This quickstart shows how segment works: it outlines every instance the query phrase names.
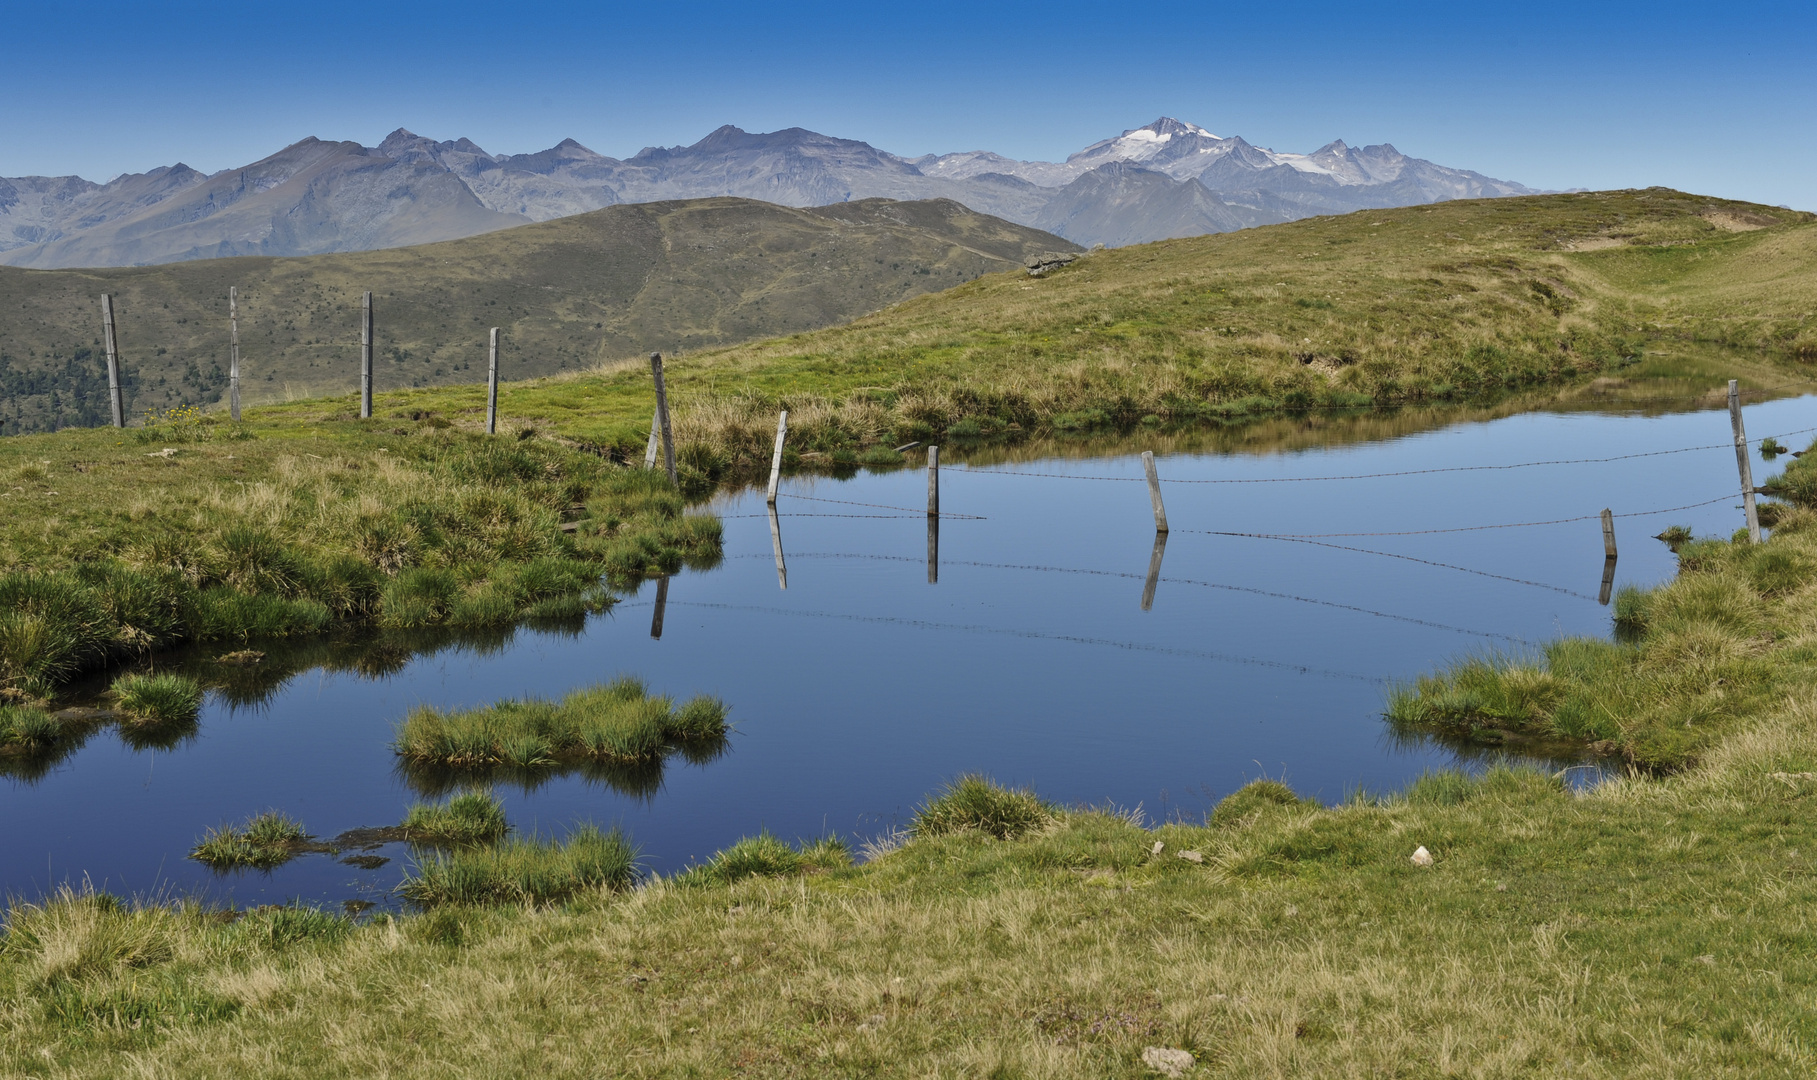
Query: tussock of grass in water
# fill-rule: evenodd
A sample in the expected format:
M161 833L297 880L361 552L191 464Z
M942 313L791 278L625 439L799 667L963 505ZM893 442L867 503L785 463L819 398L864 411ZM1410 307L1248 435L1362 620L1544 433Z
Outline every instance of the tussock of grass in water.
M110 690L128 724L151 727L186 723L195 720L203 701L204 692L200 684L187 676L167 673L163 674L128 674L116 679Z
M190 853L190 857L217 870L245 867L270 869L293 858L308 836L301 824L278 811L268 811L254 817L241 827L225 826L209 832Z
M490 792L475 791L459 794L440 804L418 804L411 807L401 827L411 841L436 844L476 844L493 842L503 837L509 828L501 802Z
M54 717L40 709L28 706L0 705L0 750L10 750L26 754L42 752L54 746L65 736L63 725Z
M534 768L575 760L628 763L656 761L672 746L721 740L727 732L725 704L709 697L697 697L677 708L669 697L650 697L641 681L622 677L613 682L572 692L557 703L539 699L509 700L476 710L444 712L424 705L412 710L398 730L393 749L409 763L471 769L499 766Z
M776 877L840 869L852 865L850 847L842 840L831 836L806 844L798 850L766 830L755 836L744 838L716 854L705 864L692 868L681 876L681 881L693 883L728 883L753 876Z
M618 892L630 888L636 877L636 850L618 829L605 833L590 824L578 827L562 842L532 838L509 839L493 847L465 848L427 856L399 886L400 895L417 907L428 908L449 904L556 904L586 893Z
M967 774L955 780L918 810L910 827L916 836L933 836L966 831L976 831L1001 839L1010 839L1046 825L1054 819L1056 809L1027 789L1008 789L981 775Z

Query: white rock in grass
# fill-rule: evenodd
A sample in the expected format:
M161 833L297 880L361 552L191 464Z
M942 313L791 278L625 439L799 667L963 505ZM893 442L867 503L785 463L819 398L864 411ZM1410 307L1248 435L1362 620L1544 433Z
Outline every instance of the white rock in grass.
M1160 841L1156 841L1151 848L1151 855L1157 855L1161 854L1165 847L1164 843Z
M1182 1049L1159 1047L1147 1047L1142 1054L1142 1061L1152 1069L1168 1077L1182 1077L1195 1065L1196 1061L1192 1054Z
M1197 864L1203 864L1204 858L1200 852L1192 850L1178 851L1178 857L1187 861Z
M1424 867L1429 867L1433 865L1434 859L1430 852L1423 846L1419 846L1411 857L1411 861L1417 866Z

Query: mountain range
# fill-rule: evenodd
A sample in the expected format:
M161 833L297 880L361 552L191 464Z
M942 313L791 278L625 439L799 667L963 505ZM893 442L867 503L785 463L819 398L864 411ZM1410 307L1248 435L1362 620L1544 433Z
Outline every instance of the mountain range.
M1021 161L986 151L902 157L869 145L796 128L760 134L725 125L688 147L647 148L627 159L607 158L570 139L537 154L493 155L467 139L437 142L399 128L376 147L307 138L255 163L206 175L181 163L99 184L75 176L0 178L0 263L37 268L128 266L242 255L302 255L378 249L453 239L627 203L732 196L803 208L873 198L904 200L944 199L1085 245L1115 246L1223 231L1361 209L1534 193L1522 185L1405 156L1388 144L1354 147L1337 140L1309 154L1276 152L1178 120L1166 118L1081 149L1062 162Z

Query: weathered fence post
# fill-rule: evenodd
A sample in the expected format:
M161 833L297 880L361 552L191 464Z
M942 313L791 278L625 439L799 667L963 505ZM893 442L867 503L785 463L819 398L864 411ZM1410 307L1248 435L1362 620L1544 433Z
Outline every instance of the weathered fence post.
M229 394L230 417L235 422L241 421L240 380L240 352L237 331L237 287L230 287L230 351Z
M1728 386L1728 401L1740 477L1740 484L1744 501L1744 511L1750 542L1760 543L1760 529L1755 500L1755 490L1751 477L1751 463L1740 403L1738 380L1730 380Z
M486 433L496 434L499 366L499 342L500 328L494 327L490 329L489 350L488 385L486 422Z
M1611 509L1605 508L1601 513L1600 517L1606 558L1612 560L1617 558L1617 549Z
M776 568L780 588L786 591L787 587L786 569L780 533L779 518L773 502L768 508L768 517L772 537Z
M650 358L656 397L656 409L660 428L663 456L666 471L672 483L678 484L671 420L666 395L662 359L659 352L652 352Z
M1153 453L1145 450L1142 455L1156 526L1157 533L1166 534L1169 530Z
M119 428L125 427L125 418L112 299L110 294L102 294L101 298L104 328L104 340L113 426Z
M772 463L767 492L767 504L773 508L777 499L780 473L787 427L786 426L788 413L786 409L780 412L775 439Z
M1141 610L1148 611L1152 609L1163 560L1168 535L1167 531L1159 531L1156 535L1141 602Z
M927 519L928 527L927 543L928 549L928 575L927 579L929 584L937 584L938 572L939 524L941 518L936 514L930 514Z
M368 291L363 294L361 325L361 386L360 419L370 419L372 414L373 370L372 366L373 328L372 293Z
M927 449L927 469L928 497L927 514L931 517L937 517L939 512L938 459L939 449L938 445L930 445Z
M646 470L654 469L660 443L660 413L653 409L651 429L646 445L644 465Z

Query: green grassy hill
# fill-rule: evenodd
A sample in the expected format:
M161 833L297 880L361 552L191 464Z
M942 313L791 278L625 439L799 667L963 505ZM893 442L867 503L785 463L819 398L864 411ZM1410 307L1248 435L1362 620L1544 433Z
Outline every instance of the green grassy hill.
M910 297L1018 265L1031 252L1074 249L1066 241L940 200L907 204L876 199L803 211L737 198L628 205L435 245L303 258L238 258L121 269L32 271L0 266L0 415L9 433L106 422L107 411L98 296L115 294L132 413L217 402L224 396L228 354L227 289L239 287L245 401L275 401L346 392L357 386L360 293L375 292L380 387L416 387L484 379L488 328L503 327L506 369L515 378L575 370L652 350L685 351L837 324Z
M791 447L832 456L886 443L1047 429L1062 432L1235 419L1310 408L1445 402L1501 390L1644 372L1642 356L1665 342L1723 345L1783 383L1817 355L1817 216L1651 189L1458 202L1353 214L1094 253L1039 279L1018 271L989 275L829 329L687 355L669 367L681 437L697 463L710 469L767 465L776 407L791 409ZM640 450L652 402L647 367L625 364L511 387L505 414L581 439ZM436 411L462 424L478 422L479 389L450 387L393 398L392 407ZM346 399L298 405L285 415L297 422L347 414Z

